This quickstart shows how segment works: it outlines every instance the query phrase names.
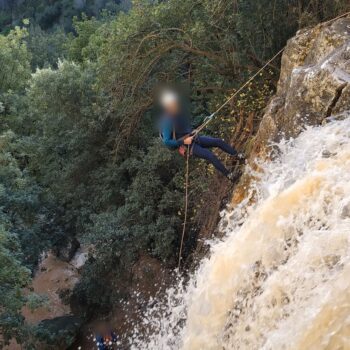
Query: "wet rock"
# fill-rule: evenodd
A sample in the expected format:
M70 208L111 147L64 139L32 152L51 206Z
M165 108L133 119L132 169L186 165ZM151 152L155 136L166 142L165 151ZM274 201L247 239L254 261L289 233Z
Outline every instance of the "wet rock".
M294 138L308 125L318 125L342 115L346 111L350 109L350 16L331 23L321 24L311 29L299 31L295 37L290 39L282 56L281 71L277 92L267 107L256 136L248 162L257 171L255 163L255 158L269 159L274 156L275 151L270 145L284 138ZM252 178L250 174L246 173L242 176L240 184L236 188L232 200L233 205L239 203L246 195L246 191Z
M324 257L324 262L326 266L330 269L334 268L340 261L341 257L339 255L331 254Z
M94 249L93 246L81 246L76 252L74 256L71 261L71 263L75 268L79 270L83 268L89 257L89 251L92 253Z
M79 241L75 238L71 238L63 247L61 247L56 251L57 257L66 262L67 262L71 261L78 249L79 249L80 245Z
M340 116L342 113L350 108L350 85L346 85L343 89L341 93L341 95L338 100L336 106L334 106L333 111L333 115L336 116ZM350 58L347 59L350 61Z
M261 150L261 144L266 146L271 141L278 141L283 137L296 137L306 125L318 125L326 118L332 115L338 114L349 108L350 96L350 61L347 57L350 53L350 18L343 18L328 26L320 25L312 29L300 32L288 42L282 61L281 74L277 93L268 106L259 129L255 143Z
M336 154L337 153L333 153L328 150L324 150L322 153L322 157L325 158L330 158L335 156Z
M342 219L350 218L350 203L348 203L343 207L342 211L341 216Z

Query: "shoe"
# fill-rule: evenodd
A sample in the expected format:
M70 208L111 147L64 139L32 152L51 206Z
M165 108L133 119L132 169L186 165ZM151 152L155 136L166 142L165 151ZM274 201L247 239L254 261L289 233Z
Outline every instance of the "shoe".
M240 164L244 164L246 159L244 154L242 153L238 153L237 158L238 163Z

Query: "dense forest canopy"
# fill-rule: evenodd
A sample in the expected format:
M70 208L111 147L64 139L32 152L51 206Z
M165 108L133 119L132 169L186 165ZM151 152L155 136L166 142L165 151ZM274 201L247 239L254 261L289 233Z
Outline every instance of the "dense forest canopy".
M317 23L349 10L348 0L305 1L271 0L178 0L158 1L136 0L132 3L107 0L8 1L0 0L0 32L0 199L0 333L6 343L13 337L29 348L35 337L36 330L29 327L21 315L21 307L37 298L24 291L43 251L52 249L60 256L63 247L76 240L94 247L82 272L82 277L71 297L79 302L79 314L86 319L104 314L127 298L131 267L141 254L152 256L171 269L176 266L183 211L183 159L159 145L152 98L158 86L164 83L179 83L190 92L190 105L194 124L198 124L220 104L269 58L274 55L299 28ZM210 133L233 140L236 133L249 128L249 132L239 146L247 152L265 105L274 92L280 64L276 61L210 125ZM211 167L194 162L191 170L190 231L194 238L201 221L202 195L210 193L210 181L215 176ZM189 256L193 247L193 239L186 242L185 256Z
M21 25L22 19L29 19L34 22L44 30L54 30L56 26L61 26L67 31L73 31L73 17L81 18L83 13L89 16L101 17L105 13L114 14L121 10L128 10L131 3L127 0L0 0L0 7L1 12L0 19L0 30L6 32L10 30L16 25Z

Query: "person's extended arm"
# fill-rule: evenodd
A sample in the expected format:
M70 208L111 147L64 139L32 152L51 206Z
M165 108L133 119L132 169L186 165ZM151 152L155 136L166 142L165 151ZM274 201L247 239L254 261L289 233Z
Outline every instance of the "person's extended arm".
M183 145L183 140L180 139L178 140L173 139L173 127L171 121L166 121L163 123L162 130L162 135L164 144L169 147L175 148L180 146Z

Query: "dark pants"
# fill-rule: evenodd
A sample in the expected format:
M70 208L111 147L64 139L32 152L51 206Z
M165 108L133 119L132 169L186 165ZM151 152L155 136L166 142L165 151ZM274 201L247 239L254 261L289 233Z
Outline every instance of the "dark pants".
M209 137L205 136L198 136L195 140L192 146L192 152L193 156L204 159L213 164L216 169L220 171L223 175L227 176L229 174L229 170L225 168L221 161L217 158L215 154L211 152L208 148L216 147L233 156L237 155L237 151L231 146L222 140L218 138Z

